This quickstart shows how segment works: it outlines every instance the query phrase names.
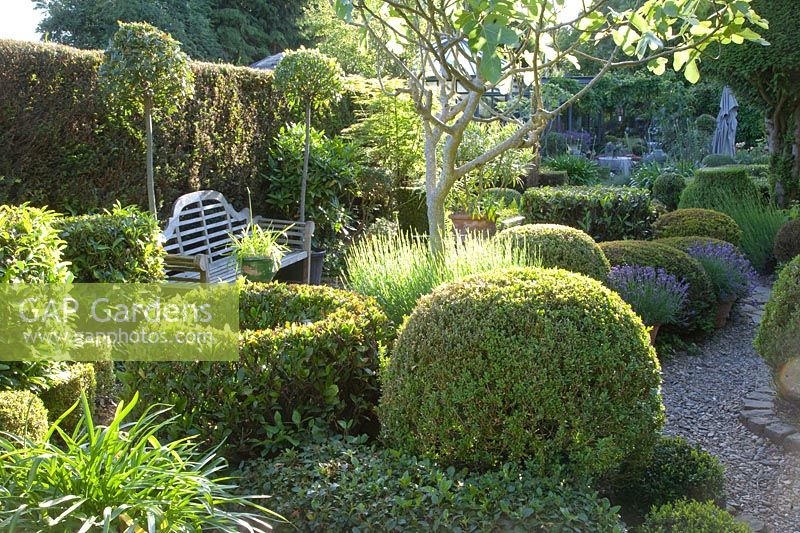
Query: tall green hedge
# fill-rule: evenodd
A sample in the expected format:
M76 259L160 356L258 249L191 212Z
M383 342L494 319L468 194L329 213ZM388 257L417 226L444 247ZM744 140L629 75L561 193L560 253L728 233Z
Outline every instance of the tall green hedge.
M0 203L17 203L28 201L64 212L83 213L111 206L115 201L146 206L144 171L145 148L140 128L131 127L109 110L97 86L97 69L102 58L100 52L79 50L59 45L0 40L0 161ZM217 189L238 206L247 206L246 186L252 188L255 209L263 192L257 174L265 167L268 150L280 127L292 118L279 94L272 90L272 73L243 67L194 62L195 94L176 114L156 120L155 179L161 213L168 213L174 200L184 193L202 189ZM353 121L353 103L347 97L320 128L335 132ZM364 91L364 83L350 82L351 90ZM131 123L145 122L139 117L132 117Z

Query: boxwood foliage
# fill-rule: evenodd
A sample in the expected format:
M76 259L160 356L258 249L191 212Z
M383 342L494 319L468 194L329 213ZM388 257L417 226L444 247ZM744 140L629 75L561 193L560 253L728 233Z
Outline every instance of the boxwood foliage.
M160 231L158 221L151 215L134 206L123 207L117 203L112 210L97 214L63 218L57 222L61 237L66 243L63 256L71 263L70 268L76 282L135 283L157 282L164 279L164 251L159 240Z
M775 238L773 249L775 257L779 263L787 263L800 254L800 219L795 219L788 222L780 229Z
M713 306L715 298L711 281L700 263L678 248L660 242L640 241L614 241L599 244L612 266L630 265L647 266L665 269L669 273L689 283L687 313L685 318L686 328L690 330L710 330L713 325Z
M784 365L800 355L800 298L800 255L791 261L783 268L773 289L755 339L755 348L776 376L776 381L783 390L793 390L800 395L800 383L796 382L797 376L794 371L782 376ZM792 399L800 400L800 396Z
M422 531L625 531L615 508L591 490L575 488L555 477L537 478L534 465L506 464L485 473L443 466L429 459L415 457L398 452L333 440L286 452L277 458L246 463L240 485L246 493L271 495L271 508L291 520L291 525L276 524L277 531L322 531L374 531L379 532Z
M517 269L494 271L442 286L421 300L400 333L382 379L384 391L379 408L384 434L389 445L410 453L433 457L446 464L492 467L507 461L532 459L545 474L566 465L576 478L598 476L616 468L624 458L648 453L654 443L663 418L659 391L659 366L642 321L623 300L596 280L559 269Z
M698 245L705 245L710 243L717 245L725 245L727 242L709 237L688 236L686 237L673 237L657 239L655 242L668 245L688 253L689 249Z
M176 437L197 432L212 445L226 440L225 452L234 458L275 451L298 443L300 438L315 432L337 431L351 433L376 432L374 410L379 394L378 378L379 354L390 333L388 319L373 299L323 286L247 283L242 286L240 297L240 360L232 362L129 363L119 376L124 385L126 396L138 390L144 401L170 403L182 416L169 427Z
M688 500L683 500L653 509L647 516L644 523L638 531L642 533L674 533L681 532L704 533L752 533L752 529L747 525L738 521L728 512L709 502L700 502Z
M92 406L96 393L96 381L94 365L88 363L75 363L69 365L62 371L51 376L48 387L41 392L40 396L49 413L51 423L55 421L71 408L77 402L78 406L67 415L60 424L61 428L69 433L73 431L83 414L83 410L80 402L82 393L86 394L87 398Z
M661 202L669 210L674 210L677 208L680 198L682 192L686 186L686 182L683 176L675 173L666 173L660 175L654 180L652 188L653 198Z
M4 95L0 118L0 197L17 204L26 201L70 213L86 213L112 205L114 201L146 207L146 188L142 176L146 151L141 128L131 128L108 105L98 87L97 69L102 59L102 52L79 50L61 45L0 40L0 94ZM277 132L291 117L281 96L272 88L272 72L228 65L193 62L194 97L181 106L178 112L155 122L155 171L157 197L163 214L167 214L177 196L196 190L213 189L221 192L236 206L247 206L246 186L252 188L255 210L264 212L259 202L265 192L258 174L265 167L267 154ZM354 121L354 105L348 95L364 90L367 85L358 80L348 80L346 97L330 116L314 125L332 134ZM141 116L130 122L143 124Z
M747 197L758 197L759 193L758 189L748 174L748 168L741 166L724 166L711 168L701 168L696 170L694 179L689 183L682 193L679 204L679 208L700 208L713 209L718 208L721 200L727 194L738 198Z
M35 441L41 441L48 431L48 412L41 399L31 392L24 390L6 390L0 392L0 432L8 433Z
M657 218L651 203L650 194L647 190L627 187L595 186L530 187L524 194L523 211L529 223L552 223L565 225L583 230L597 241L612 240L628 238L643 238L649 235L652 222Z
M698 501L712 501L721 506L725 506L725 483L724 468L715 457L698 446L693 446L681 437L662 437L654 449L652 456L647 460L631 466L630 470L623 472L614 494L625 508L632 508L645 514L652 506L659 506L686 498Z
M661 215L654 224L654 238L661 238L698 236L715 238L738 246L741 241L742 231L734 219L723 213L708 209L691 208L687 209L680 209Z
M540 259L542 267L560 268L574 272L580 273L604 282L610 270L609 262L595 241L588 235L582 231L571 227L553 224L529 224L509 228L500 232L497 237L502 241L507 239L511 241L513 246L520 246Z

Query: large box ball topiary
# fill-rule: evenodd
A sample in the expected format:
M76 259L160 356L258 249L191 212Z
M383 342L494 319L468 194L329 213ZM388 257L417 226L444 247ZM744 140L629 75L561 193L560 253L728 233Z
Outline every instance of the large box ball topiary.
M379 396L378 371L380 354L391 333L388 320L374 299L323 286L289 285L278 283L244 283L240 295L240 357L238 361L200 362L127 363L124 372L118 374L126 397L138 390L144 401L170 403L181 416L169 426L170 436L179 437L196 431L207 444L218 444L226 438L224 452L231 458L249 457L264 452L275 452L295 444L314 433L345 430L351 434L376 431L375 407Z
M8 390L0 392L0 432L5 432L34 441L42 441L47 432L48 428L48 412L40 398L27 390Z
M566 226L553 224L529 224L509 228L499 233L497 237L502 240L511 240L514 246L524 246L529 253L539 258L543 267L559 268L583 274L604 282L610 270L610 265L602 251L595 241L587 234L580 230Z
M79 404L60 422L60 427L68 433L75 428L83 415L83 409L80 403L82 393L86 394L90 407L93 403L96 393L96 381L94 364L89 363L75 363L70 365L60 373L51 376L50 384L40 395L50 415L51 422L55 422L59 418L75 404Z
M647 241L612 241L599 244L612 266L633 265L662 268L668 273L689 283L688 300L685 319L687 330L709 330L713 327L714 311L716 299L710 279L701 264L682 250L663 243Z
M779 231L776 236L773 248L773 252L778 262L783 263L787 263L800 254L800 219L795 219L786 223Z
M637 531L641 533L751 533L754 532L748 525L735 519L730 513L711 502L701 502L690 500L681 500L652 509L646 517L644 522Z
M687 209L680 209L661 215L654 224L654 238L661 238L698 236L715 238L738 246L741 241L742 231L734 219L723 213L708 209L691 208Z
M641 320L621 298L594 279L559 269L526 269L518 268L477 275L438 288L422 299L401 330L383 377L384 390L379 410L387 443L408 452L437 458L442 464L488 467L529 457L545 472L553 470L564 462L575 476L604 474L617 467L624 458L648 453L654 443L663 419L659 387L659 365Z
M755 339L755 347L772 371L779 391L784 397L795 402L800 402L800 255L784 266L773 289Z

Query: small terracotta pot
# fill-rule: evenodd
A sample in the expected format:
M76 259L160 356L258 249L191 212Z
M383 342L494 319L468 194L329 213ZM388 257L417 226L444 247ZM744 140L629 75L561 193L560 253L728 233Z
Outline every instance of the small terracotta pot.
M717 329L721 328L725 326L729 317L731 309L736 299L726 302L717 302L717 313L716 317L715 326Z
M649 331L650 339L650 344L655 347L655 342L660 325L661 324L656 324L651 326Z
M468 233L479 233L488 236L493 236L496 232L496 223L485 218L474 218L467 214L459 213L455 213L450 216L456 231L459 235L465 235Z

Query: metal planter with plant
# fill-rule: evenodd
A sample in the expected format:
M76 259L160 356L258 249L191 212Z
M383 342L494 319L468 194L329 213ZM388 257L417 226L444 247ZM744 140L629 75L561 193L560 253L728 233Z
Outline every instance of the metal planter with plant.
M280 242L283 233L271 231L263 228L256 224L251 224L241 236L231 235L231 253L236 259L241 273L250 281L261 282L271 281L280 268L282 256L288 251L288 247Z

